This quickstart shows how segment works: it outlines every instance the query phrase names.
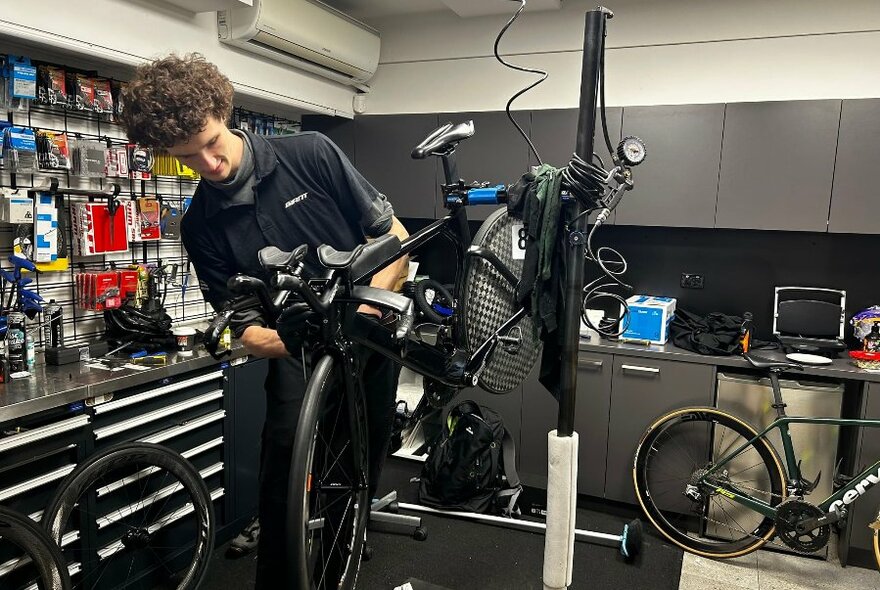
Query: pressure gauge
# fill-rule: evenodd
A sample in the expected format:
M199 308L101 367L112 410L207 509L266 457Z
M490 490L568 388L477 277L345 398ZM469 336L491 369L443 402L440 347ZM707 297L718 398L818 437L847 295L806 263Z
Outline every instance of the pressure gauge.
M646 147L644 142L639 138L635 136L628 136L623 139L618 146L617 150L617 154L620 160L631 166L635 166L643 162L646 156Z

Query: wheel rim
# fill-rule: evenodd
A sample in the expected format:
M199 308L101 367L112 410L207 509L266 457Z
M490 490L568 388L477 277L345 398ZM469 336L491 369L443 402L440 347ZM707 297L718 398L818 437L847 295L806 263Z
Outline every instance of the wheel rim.
M207 491L195 471L187 472L174 462L182 459L133 450L129 453L118 452L95 464L81 477L59 492L56 508L48 515L51 535L63 545L64 557L80 571L73 577L73 588L82 589L123 586L129 581L138 580L158 588L192 589L197 587L206 570L213 541L213 513ZM206 468L202 474L209 478L211 470Z
M747 447L709 481L712 485L700 484L698 475L713 465L714 460L733 451L756 435L745 423L720 412L707 409L682 411L659 421L645 437L639 447L635 475L637 494L644 510L650 519L665 536L678 545L692 552L713 557L735 557L756 549L771 539L775 531L774 520L748 509L717 492L717 484L727 483L772 506L778 505L785 497L785 484L781 469L775 454L764 440Z
M355 445L351 439L351 431L348 413L339 387L330 387L326 390L320 418L315 426L308 457L305 479L303 504L306 563L312 588L321 590L331 588L353 588L360 560L366 522L367 489L366 474L354 467L356 463L355 446L360 446L363 454L366 445Z
M35 585L41 590L67 590L70 586L70 581L64 568L62 558L55 545L42 529L26 515L16 513L0 506L0 587L11 590L23 590Z

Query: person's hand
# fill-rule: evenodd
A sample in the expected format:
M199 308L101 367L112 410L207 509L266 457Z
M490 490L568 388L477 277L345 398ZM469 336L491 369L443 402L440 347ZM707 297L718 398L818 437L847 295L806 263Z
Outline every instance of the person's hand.
M382 311L372 306L365 304L361 304L358 309L357 313L374 316L378 319L381 319L383 315Z
M295 354L301 348L306 336L307 324L310 320L316 320L319 316L304 302L295 303L288 307L282 312L277 321L276 328L278 335L285 347L291 354Z

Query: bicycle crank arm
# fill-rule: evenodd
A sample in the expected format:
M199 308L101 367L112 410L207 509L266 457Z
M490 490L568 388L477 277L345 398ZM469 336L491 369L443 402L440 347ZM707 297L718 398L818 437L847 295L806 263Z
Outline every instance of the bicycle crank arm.
M842 516L836 512L832 512L821 517L809 519L797 524L795 527L798 533L804 534L820 527L835 523L841 520Z

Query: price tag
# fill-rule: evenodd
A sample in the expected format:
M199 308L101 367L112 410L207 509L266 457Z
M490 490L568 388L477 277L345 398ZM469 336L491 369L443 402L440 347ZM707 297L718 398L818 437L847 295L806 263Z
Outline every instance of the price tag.
M523 224L520 223L511 225L512 239L512 258L515 260L524 260L525 256L527 241L527 235L525 230Z

